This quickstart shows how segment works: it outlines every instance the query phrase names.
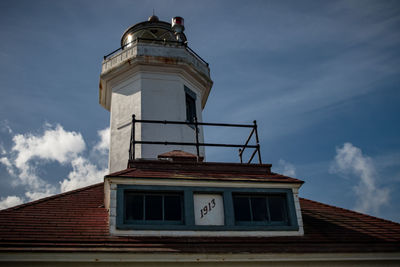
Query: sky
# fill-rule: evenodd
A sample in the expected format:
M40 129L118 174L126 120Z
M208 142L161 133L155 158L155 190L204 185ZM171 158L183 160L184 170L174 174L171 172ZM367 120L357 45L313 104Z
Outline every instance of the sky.
M400 222L400 87L400 3L396 1L175 1L168 0L148 1L42 1L2 0L0 7L0 209L59 193L102 181L107 171L109 136L109 113L98 104L98 86L103 56L119 47L121 34L131 25L147 20L154 10L160 20L168 21L175 16L184 16L188 45L209 63L214 84L203 114L204 122L249 123L256 119L258 124L263 162L273 164L271 170L304 180L299 196L325 203ZM210 128L205 128L205 140L211 142L245 142L248 133ZM206 161L238 162L237 151L207 148Z

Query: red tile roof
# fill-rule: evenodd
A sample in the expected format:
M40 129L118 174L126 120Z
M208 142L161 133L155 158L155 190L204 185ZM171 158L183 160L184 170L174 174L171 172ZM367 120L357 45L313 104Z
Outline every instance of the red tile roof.
M108 216L107 211L104 207L104 196L103 183L101 183L0 211L0 251L119 251L142 252L167 252L222 253L247 252L252 253L275 252L400 252L400 224L369 216L305 199L300 199L303 217L305 235L300 237L239 238L228 237L222 238L194 238L124 237L110 236L108 230Z
M107 175L106 177L142 178L158 178L181 179L202 180L225 181L270 182L293 183L304 183L300 180L271 172L271 164L250 164L228 163L202 162L187 162L183 161L179 162L174 162L159 160L136 160L130 162L130 168L114 173Z

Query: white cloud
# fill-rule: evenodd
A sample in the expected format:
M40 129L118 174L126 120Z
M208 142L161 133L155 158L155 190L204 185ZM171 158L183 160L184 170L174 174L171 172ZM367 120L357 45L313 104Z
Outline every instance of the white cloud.
M110 129L109 127L98 131L98 135L100 139L100 141L94 146L93 150L96 151L100 152L103 156L104 155L108 154L109 150L110 142Z
M13 131L9 125L9 124L8 120L4 120L0 122L0 126L1 132L5 132L9 134L12 134L13 132Z
M44 134L34 135L30 133L24 134L16 134L13 138L13 146L9 157L3 157L0 162L7 166L8 173L19 178L19 184L28 186L29 190L26 195L31 200L58 192L55 187L49 185L37 175L37 168L40 167L40 161L55 161L64 164L76 157L81 152L85 149L85 143L80 133L65 131L62 126L58 125L54 127L46 123Z
M58 193L59 192L55 186L48 184L43 184L43 186L39 188L35 188L26 192L25 195L29 200L30 201L32 201L47 197Z
M3 144L0 143L0 154L3 155L7 153L7 152L4 147Z
M296 175L296 169L294 165L282 159L280 159L278 163L278 172L283 174L284 175L288 176L293 177Z
M107 128L97 131L97 136L98 134L99 139L96 144L95 144L91 150L89 155L89 159L91 162L95 162L98 167L99 165L101 169L102 168L109 165L108 164L109 145L110 143L110 129L108 126Z
M14 206L19 205L23 203L23 201L20 197L14 196L8 196L8 197L0 199L0 210L8 208Z
M60 192L63 192L102 181L104 176L108 170L99 168L89 160L82 155L86 146L85 142L81 134L73 131L67 131L60 125L53 126L46 123L44 129L43 133L35 135L31 133L14 135L12 139L13 145L10 152L5 151L0 159L0 163L6 167L9 174L16 179L12 180L13 185L24 186L26 191L24 195L19 197L20 202L37 200ZM70 165L72 169L67 178L54 185L38 176L42 169L46 163L56 162L65 166ZM94 153L98 156L93 162L99 163L102 157L108 154L109 142L109 127L98 132L99 140L90 152ZM10 204L16 203L14 198L8 198L3 201Z
M6 166L7 170L10 175L15 176L15 175L14 171L13 166L7 157L4 157L0 158L0 163L1 163Z
M335 161L330 171L347 175L350 174L355 176L359 179L358 183L354 188L354 193L356 194L357 198L355 209L361 212L366 212L379 213L381 207L389 202L390 192L388 188L378 187L375 180L379 177L376 171L372 159L363 155L361 149L349 143L345 143L342 148L337 148L336 151Z
M13 137L14 145L12 149L13 151L17 152L17 156L15 160L15 164L18 168L22 168L27 162L35 157L46 160L58 161L60 163L65 163L75 157L85 149L85 143L80 133L65 131L62 126L58 125L54 129L50 128L46 129L42 136L35 136L31 134L18 134Z
M12 165L8 159L9 158L3 157L1 158L0 159L0 163L4 164L6 167L12 167Z
M103 181L103 176L107 173L108 169L99 170L96 165L92 164L86 158L78 157L71 162L73 170L69 173L68 178L63 180L60 184L61 188L61 192L69 191L75 189L85 186Z

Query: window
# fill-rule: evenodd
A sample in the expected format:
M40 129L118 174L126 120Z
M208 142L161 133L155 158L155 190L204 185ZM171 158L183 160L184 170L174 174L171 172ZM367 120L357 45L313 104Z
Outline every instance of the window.
M287 225L288 223L287 205L286 200L286 196L281 194L259 195L247 195L235 194L233 196L233 200L235 223L239 225L247 224L263 225L272 224L276 224Z
M186 120L189 122L194 122L194 118L196 117L196 94L188 88L185 85L184 90L185 88L186 109Z
M141 224L183 224L182 205L183 203L181 194L177 193L162 193L140 192L132 192L129 191L125 192L124 211L124 220L126 223Z

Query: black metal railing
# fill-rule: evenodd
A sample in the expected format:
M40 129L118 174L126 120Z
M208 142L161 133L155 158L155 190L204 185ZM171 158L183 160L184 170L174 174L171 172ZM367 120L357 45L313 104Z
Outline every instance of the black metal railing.
M192 49L187 45L187 42L178 41L174 41L162 39L159 39L143 38L138 37L136 38L130 42L116 49L103 57L104 59L105 60L116 54L118 52L123 50L127 47L134 44L139 42L142 41L152 42L162 44L173 44L184 47L185 49L195 57L208 66L210 65L202 58Z
M240 162L243 163L243 154L246 148L253 148L254 150L246 164L250 164L256 154L258 154L258 158L259 164L262 164L258 134L256 121L254 120L252 125L248 124L238 124L216 123L212 123L198 122L196 116L192 122L186 121L178 121L156 120L137 120L135 115L132 115L132 122L130 143L129 152L129 161L135 160L135 145L138 144L161 145L172 145L195 146L198 162L200 158L200 147L207 147L205 146L214 147L226 147L239 148L239 154ZM182 142L160 141L152 141L136 140L135 135L136 127L136 123L162 124L166 124L185 125L194 126L195 131L195 142ZM252 128L251 132L245 144L230 144L208 143L199 143L199 126L214 126L229 127ZM255 138L256 145L249 145L249 143L254 134ZM130 125L128 124L123 126Z

